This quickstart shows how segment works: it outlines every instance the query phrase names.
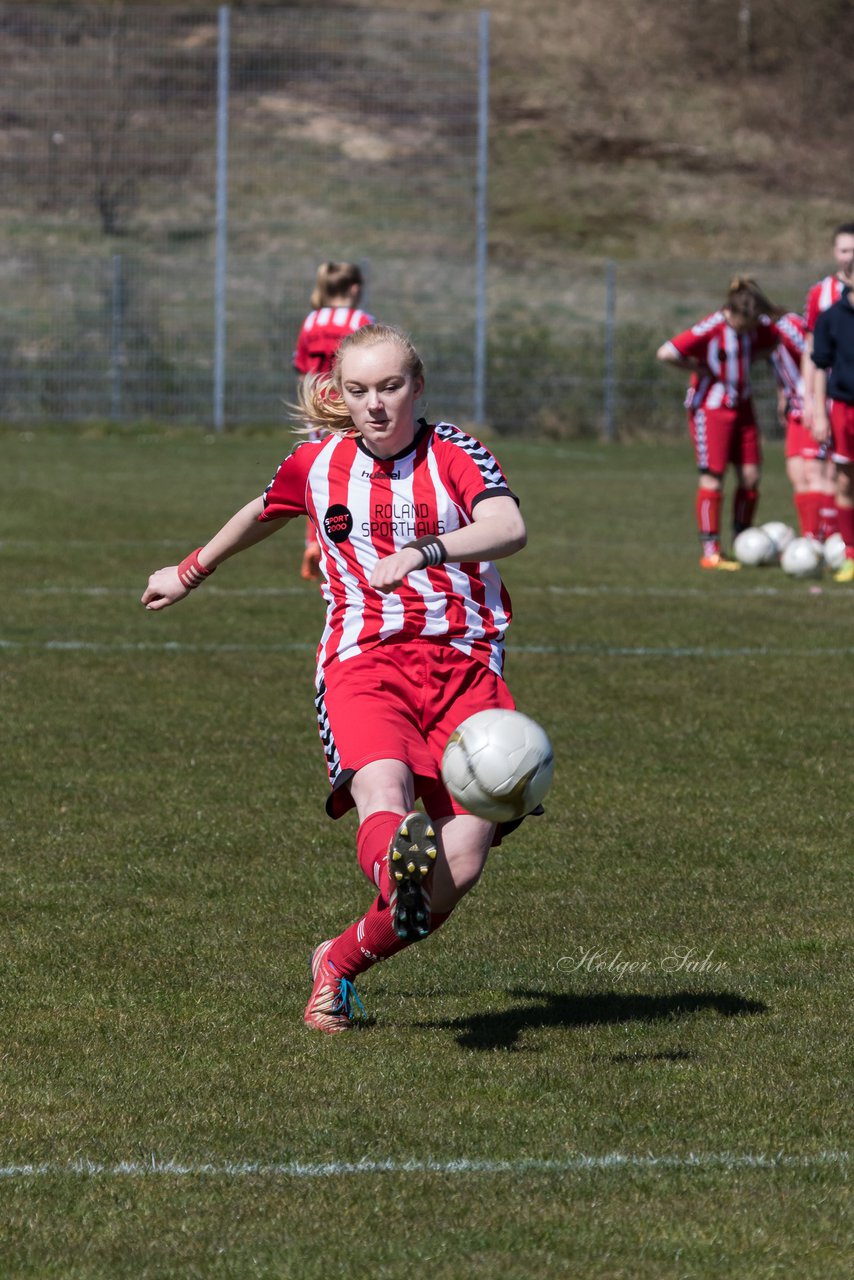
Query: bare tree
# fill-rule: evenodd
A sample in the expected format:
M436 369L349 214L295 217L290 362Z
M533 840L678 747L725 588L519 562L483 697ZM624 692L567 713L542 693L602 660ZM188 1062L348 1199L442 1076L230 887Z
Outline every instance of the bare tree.
M140 159L133 154L129 142L129 128L133 111L133 89L127 66L127 49L126 26L122 7L112 6L107 16L105 29L100 39L92 42L83 61L84 79L78 101L81 128L88 148L88 169L86 179L104 234L117 235L124 230L123 220L137 198Z

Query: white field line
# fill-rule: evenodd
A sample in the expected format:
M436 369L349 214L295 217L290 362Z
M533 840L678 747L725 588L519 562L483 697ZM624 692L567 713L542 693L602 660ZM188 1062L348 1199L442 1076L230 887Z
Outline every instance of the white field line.
M34 539L0 538L0 551L8 549L13 551L22 550L49 551L59 549L95 549L103 551L105 543L96 539ZM183 549L186 545L186 539L182 541L166 539L110 539L110 548L166 548Z
M854 656L854 646L804 649L776 648L767 646L722 648L697 646L672 647L662 646L639 646L623 647L588 645L583 644L560 646L538 645L511 645L507 646L509 654L559 655L605 657L731 658L736 657L802 657L806 659L847 656Z
M245 654L249 653L266 654L297 652L316 652L317 645L305 642L285 642L268 645L249 645L238 643L195 644L170 641L158 642L98 642L72 639L37 641L16 641L0 638L0 651L45 651L107 653L130 652L150 652L183 654L202 653L221 654L232 653Z
M824 1151L809 1155L714 1153L691 1152L684 1155L631 1155L612 1153L598 1156L578 1155L560 1159L527 1159L503 1160L476 1159L432 1160L379 1160L267 1163L258 1162L188 1163L170 1160L126 1161L110 1163L82 1160L0 1166L0 1179L18 1179L73 1176L102 1177L200 1177L290 1179L317 1179L385 1174L490 1175L544 1175L580 1173L619 1169L647 1171L680 1170L806 1170L837 1167L847 1174L850 1157L845 1151Z
M832 647L814 647L803 649L769 647L643 646L622 647L590 644L546 645L510 644L508 650L509 655L566 656L604 658L699 658L708 659L798 657L806 660L854 656L854 646ZM267 645L236 643L191 643L175 641L101 642L78 639L56 639L40 641L17 641L0 637L0 652L160 653L171 654L278 654L316 651L316 644L305 642L281 642Z
M512 595L533 594L578 597L600 597L688 599L708 597L708 591L700 587L637 587L605 584L560 586L548 584L516 583L513 587ZM35 586L8 587L3 594L29 596L140 597L144 586L132 587L81 586L59 584ZM308 584L287 586L241 588L205 584L205 595L219 595L241 597L274 598L280 596L299 596L311 594L311 588ZM718 588L714 597L728 596L738 598L786 596L793 593L773 586L748 586L742 588L730 587ZM853 599L854 593L834 589L830 594L838 600ZM818 581L803 584L811 594L824 593Z
M93 586L76 586L56 585L54 586L30 586L11 589L4 594L15 594L25 596L48 597L59 596L106 597L115 596L139 599L145 586L136 588ZM212 584L206 584L205 595L221 595L245 597L258 597L299 596L308 594L308 585L285 587L257 588L221 588Z

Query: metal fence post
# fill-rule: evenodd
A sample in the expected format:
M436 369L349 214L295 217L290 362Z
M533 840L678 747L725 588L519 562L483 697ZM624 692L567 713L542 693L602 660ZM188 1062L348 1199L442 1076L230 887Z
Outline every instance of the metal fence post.
M604 406L604 436L607 441L612 442L616 439L616 390L615 345L616 281L616 263L609 259L606 264L606 283L603 392Z
M213 425L215 431L220 432L224 429L226 304L227 206L228 159L229 30L229 7L224 5L219 9L217 108L216 220L215 280Z
M110 332L110 415L113 421L120 419L122 411L123 318L124 302L123 295L122 256L115 253L112 258Z
M478 125L477 146L476 213L475 346L474 377L474 417L477 424L485 423L486 407L486 387L487 300L486 295L487 249L488 126L489 80L489 52L490 16L488 10L481 10L479 29Z

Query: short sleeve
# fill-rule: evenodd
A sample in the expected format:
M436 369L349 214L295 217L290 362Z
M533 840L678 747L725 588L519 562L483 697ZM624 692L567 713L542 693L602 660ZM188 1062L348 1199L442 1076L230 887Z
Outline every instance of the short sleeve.
M441 423L437 430L441 452L441 469L445 480L455 500L467 517L471 517L475 507L484 499L495 496L511 496L518 504L518 499L510 488L506 475L495 456L478 440L454 427L446 427Z
M705 359L708 349L709 336L707 332L697 333L697 327L683 331L668 340L681 356Z
M314 314L313 312L303 323L298 336L292 359L294 369L301 375L305 375L311 371L311 363L308 345L308 324Z
M773 327L780 341L794 359L799 360L804 352L806 344L804 335L796 319L787 313L780 318Z
M264 509L259 517L261 521L292 517L307 514L307 490L309 470L320 446L313 442L307 441L302 443L282 462L263 495Z
M820 292L821 288L820 285L815 285L810 290L807 295L804 315L806 326L808 332L814 332L818 318L821 313L819 307Z

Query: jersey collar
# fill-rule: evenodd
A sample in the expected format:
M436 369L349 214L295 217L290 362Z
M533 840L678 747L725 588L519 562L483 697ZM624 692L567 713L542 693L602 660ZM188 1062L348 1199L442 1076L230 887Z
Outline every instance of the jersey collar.
M424 418L419 418L417 422L417 429L412 441L409 445L389 457L381 458L374 454L361 436L357 437L356 443L359 449L373 460L380 463L390 463L407 456L415 450L420 442L431 428Z

